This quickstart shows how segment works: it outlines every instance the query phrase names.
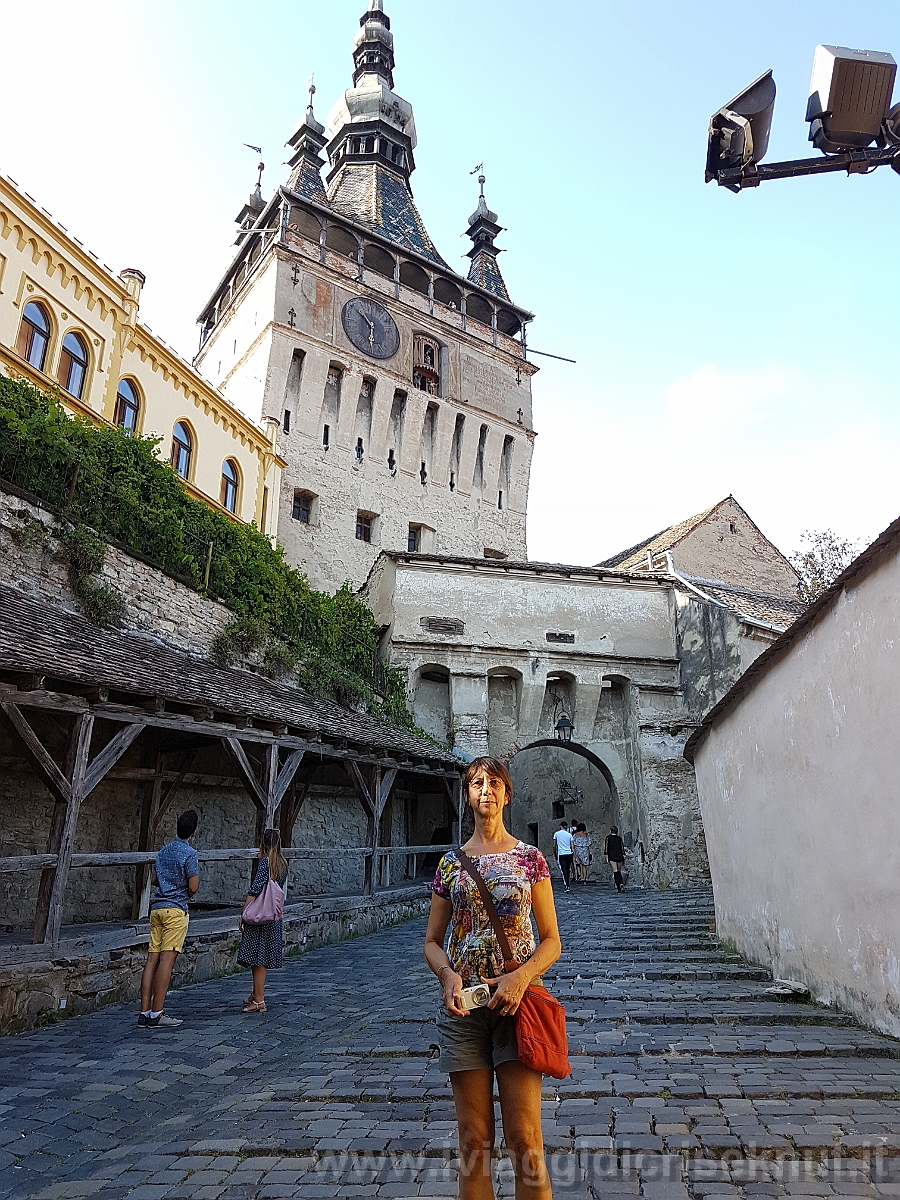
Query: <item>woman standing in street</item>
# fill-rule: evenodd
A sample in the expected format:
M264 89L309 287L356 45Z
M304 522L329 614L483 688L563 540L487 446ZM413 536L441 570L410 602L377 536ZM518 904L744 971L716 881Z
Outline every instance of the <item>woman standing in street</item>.
M475 832L461 849L470 857L489 889L518 966L505 974L502 954L476 884L454 850L443 855L435 875L424 957L442 985L443 1003L438 1016L442 1068L449 1072L459 1128L461 1200L494 1200L490 1157L495 1139L493 1096L495 1076L499 1094L504 1140L515 1170L517 1200L550 1200L551 1188L545 1164L541 1126L541 1075L518 1060L514 1016L527 986L542 986L541 974L560 957L561 947L547 861L538 849L515 839L504 827L504 810L513 797L513 786L506 767L497 759L481 757L469 764L463 779L465 796L474 816ZM462 990L482 982L494 991L489 1005L468 1010L462 1005ZM537 926L537 944L530 919L532 912ZM448 927L451 931L447 951L443 948Z
M575 827L573 834L574 865L576 881L583 883L587 882L589 866L591 862L591 840L584 822L579 822Z
M253 990L243 1005L243 1013L261 1013L266 1011L264 992L267 969L281 969L283 944L283 923L280 917L274 920L252 924L242 919L240 923L241 939L238 954L238 964L252 968ZM258 863L245 905L261 895L271 881L284 891L289 869L288 864L283 855L280 834L276 828L265 830L260 847Z

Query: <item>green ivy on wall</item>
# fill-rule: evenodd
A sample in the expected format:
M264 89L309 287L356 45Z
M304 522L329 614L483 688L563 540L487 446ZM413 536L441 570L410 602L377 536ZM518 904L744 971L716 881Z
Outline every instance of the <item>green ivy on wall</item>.
M303 574L286 564L281 547L276 547L253 525L243 525L189 497L173 470L154 452L161 439L126 436L122 430L68 416L57 397L45 394L27 383L0 376L0 478L35 496L75 528L92 530L233 608L237 619L217 640L215 652L219 662L232 662L250 649L259 650L261 667L276 678L295 677L306 689L346 704L359 704L398 727L413 729L402 675L379 659L373 614L345 586L333 596L313 590Z

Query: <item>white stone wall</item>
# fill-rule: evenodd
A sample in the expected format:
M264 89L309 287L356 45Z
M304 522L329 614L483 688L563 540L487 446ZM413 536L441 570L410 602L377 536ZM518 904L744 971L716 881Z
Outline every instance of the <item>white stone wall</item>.
M896 727L897 680L900 676L900 554L895 549L866 575L850 585L708 732L696 751L695 766L714 888L718 930L750 958L772 967L773 973L806 982L817 999L838 1004L883 1031L900 1037L900 815L895 781L900 777L900 742Z
M461 313L366 268L360 280L356 261L329 249L320 264L318 245L292 230L287 248L277 247L244 288L233 307L202 348L197 361L240 409L256 420L290 411L290 432L280 434L278 449L288 463L280 487L278 538L289 562L305 570L313 586L335 591L346 579L360 587L382 549L406 550L410 525L421 528L420 550L481 556L486 548L512 559L525 558L525 520L533 443L530 378L536 368L522 359L518 342L483 325L470 319L463 331ZM400 350L384 361L363 355L346 337L340 320L344 303L358 294L375 298L389 309L400 330ZM441 396L431 396L413 387L413 343L417 333L431 337L442 347ZM329 448L323 448L323 400L330 369L341 372L340 417L329 423ZM374 386L371 417L361 459L357 456L357 404L364 379ZM305 525L291 516L297 489L315 496L312 521ZM402 439L399 445L390 418L396 392L407 396ZM422 483L423 431L428 405L435 406L434 436L424 454L428 478ZM371 543L355 538L357 512L373 515ZM482 426L487 426L481 483L476 483L476 461ZM453 444L458 415L465 421L458 465ZM505 438L513 439L508 473L501 465ZM304 355L299 380L291 372L297 351Z

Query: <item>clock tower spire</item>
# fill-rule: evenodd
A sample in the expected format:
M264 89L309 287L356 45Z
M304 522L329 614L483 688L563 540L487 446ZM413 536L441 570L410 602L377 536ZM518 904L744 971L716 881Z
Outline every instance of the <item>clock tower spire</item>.
M446 265L430 238L414 202L409 181L415 166L414 153L417 143L413 106L394 91L394 41L390 19L384 11L383 0L370 0L354 40L353 63L353 85L343 95L329 115L327 198L332 209L367 227L402 248L413 251L439 265Z

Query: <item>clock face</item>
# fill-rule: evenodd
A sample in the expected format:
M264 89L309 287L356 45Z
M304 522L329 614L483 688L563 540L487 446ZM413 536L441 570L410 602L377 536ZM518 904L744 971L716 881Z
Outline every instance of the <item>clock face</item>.
M341 318L344 331L354 346L368 356L379 359L389 359L398 352L400 341L399 331L395 322L385 307L376 301L359 296L348 300L342 310Z

